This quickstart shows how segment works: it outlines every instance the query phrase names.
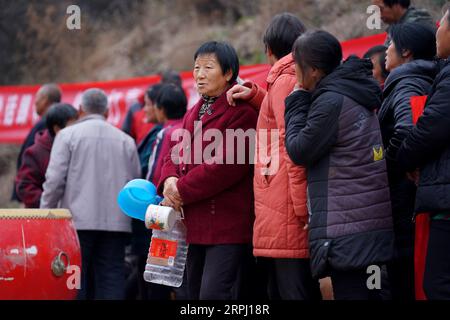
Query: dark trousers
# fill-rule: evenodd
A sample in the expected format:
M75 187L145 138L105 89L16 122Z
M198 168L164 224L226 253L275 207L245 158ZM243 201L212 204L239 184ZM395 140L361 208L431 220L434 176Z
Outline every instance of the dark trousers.
M245 267L249 250L249 245L243 244L217 245L199 245L191 244L188 251L187 266L187 288L190 301L191 300L235 300L239 298L240 291L240 273Z
M414 272L414 257L412 253L410 256L399 257L393 260L387 264L387 270L388 274L391 297L392 300L397 301L415 301Z
M450 300L450 221L444 220L431 220L430 229L426 259L424 278L424 292L429 300Z
M320 282L312 278L312 277L309 259L267 259L269 266L268 291L270 300L300 300L317 301L321 300Z
M81 248L82 261L81 288L78 294L78 300L104 299L113 300L124 299L125 293L125 247L128 237L128 233L118 232L94 231L78 231L78 235Z
M248 301L263 300L267 301L269 299L268 292L268 267L266 261L262 258L253 256L252 248L250 245L246 257L246 263L242 265L239 273L238 288L240 290L238 298L240 300Z
M366 273L366 269L361 270L342 271L334 270L331 271L331 279L333 288L334 300L381 300L380 290L376 289L370 290L367 285L367 281L370 276L371 275Z
M306 259L277 259L253 256L251 247L246 257L247 262L240 271L239 276L241 280L238 284L239 292L238 300L249 300L253 301L258 300L321 300L320 283L312 278L310 266L310 261Z

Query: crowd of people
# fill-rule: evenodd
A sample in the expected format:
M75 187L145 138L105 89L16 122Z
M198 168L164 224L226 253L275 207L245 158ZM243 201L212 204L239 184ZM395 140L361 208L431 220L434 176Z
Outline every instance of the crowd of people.
M382 300L382 291L388 289L390 300L415 300L415 286L422 286L428 299L450 299L450 176L450 8L436 26L427 12L410 6L410 0L373 0L381 9L382 19L389 25L386 45L372 48L362 58L352 55L344 61L340 43L331 33L320 30L308 30L298 17L286 12L273 17L264 34L263 43L270 68L266 88L239 79L239 60L235 49L227 42L207 41L195 51L193 74L200 99L189 111L179 76L171 71L163 75L161 83L151 86L142 99L130 108L122 131L107 123L108 101L104 91L92 87L83 93L79 110L60 102L62 93L55 84L44 85L37 93L36 106L42 119L32 130L20 156L15 188L16 195L29 208L69 208L80 240L82 259L82 284L78 299L123 299L137 296L141 299L181 299L204 300L260 298L313 301L322 299L319 279L330 276L335 300ZM184 283L179 289L144 282L142 276L147 258L151 233L141 221L130 221L119 209L115 199L122 187L135 177L152 181L164 199L161 205L183 209L189 247ZM431 219L423 285L415 283L414 252L414 216L427 213ZM252 130L259 134L267 134L266 143L252 144L249 138L242 146L232 142L227 130ZM368 268L374 265L387 271L386 288L372 290L367 284ZM208 130L224 137L215 152L211 152L212 139L203 137L197 151L185 153L197 138ZM136 258L134 276L126 279L124 262L127 245ZM428 95L422 115L415 124L411 100ZM187 137L174 134L179 130L189 133L188 149L174 151ZM253 153L266 155L261 162L252 160ZM214 162L217 158L226 159L231 153L233 161ZM245 163L238 161L238 153L244 154ZM278 132L275 140L270 131ZM198 151L203 161L197 161Z

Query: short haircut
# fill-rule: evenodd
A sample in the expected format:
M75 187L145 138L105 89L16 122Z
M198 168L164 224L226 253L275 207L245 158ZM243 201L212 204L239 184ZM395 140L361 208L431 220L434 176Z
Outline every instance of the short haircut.
M366 59L372 59L375 55L379 55L377 62L380 66L381 70L381 74L384 79L386 79L389 74L389 72L386 68L385 61L386 63L386 53L387 47L383 45L378 45L371 48L364 54L363 58Z
M57 103L61 102L62 93L61 90L58 85L53 83L48 83L50 84L44 84L41 88L41 90L42 94L46 96L50 104Z
M230 84L235 82L238 76L239 72L239 59L235 49L229 44L225 42L210 41L203 44L198 48L194 55L194 62L199 56L212 54L215 55L221 67L223 75L224 75L231 70L232 72L232 77L229 82Z
M76 120L78 116L78 112L72 105L65 103L56 103L51 106L47 112L45 118L47 128L51 136L54 137L55 135L54 127L55 125L61 129L66 127L68 121L72 120Z
M165 113L168 119L179 119L183 118L186 112L187 108L187 99L185 94L182 88L176 85L172 84L164 84L161 88L158 96L157 97L155 106L159 109L162 109Z
M293 45L296 39L306 31L306 28L299 18L292 14L288 13L282 13L275 16L271 21L265 32L263 39L266 49L269 48L277 59L280 59L292 52Z
M91 114L103 114L107 111L108 105L108 99L104 91L100 89L96 88L92 88L83 92L82 96L81 107L84 112Z
M405 23L401 24L395 24L391 26L389 32L391 39L394 44L399 55L402 56L403 52L407 50L411 51L413 59L433 60L436 55L436 40L435 31L426 25L418 23Z
M168 70L161 73L161 83L172 83L176 85L181 87L182 85L182 81L181 77L179 73L173 70Z
M364 54L363 58L365 59L369 59L373 57L374 55L381 54L387 51L387 47L383 45L378 45L371 48Z
M304 69L311 67L321 70L327 75L333 72L341 63L343 57L341 44L339 42L332 34L322 30L318 30L314 31L308 31L296 40L293 47L293 52L294 58L297 64Z
M156 101L161 89L163 86L163 84L159 83L161 84L156 84L152 86L146 91L146 95L147 97L153 104L157 102Z
M406 9L410 7L411 3L410 0L383 0L383 2L386 6L391 7L397 4Z

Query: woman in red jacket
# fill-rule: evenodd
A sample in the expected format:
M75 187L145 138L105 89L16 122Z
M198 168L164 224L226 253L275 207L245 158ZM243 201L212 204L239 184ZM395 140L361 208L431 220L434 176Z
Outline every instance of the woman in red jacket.
M22 164L18 171L16 178L16 191L24 203L26 208L39 208L41 195L43 191L43 184L45 181L45 175L50 158L50 154L54 138L57 132L78 119L78 111L70 104L58 103L51 107L46 114L45 119L47 129L38 132L35 137L35 144L26 149L22 157Z
M254 182L255 206L255 218L253 241L253 252L255 256L264 258L269 270L269 295L270 299L299 300L320 300L320 290L318 281L314 280L311 275L308 244L308 217L306 189L306 171L304 167L296 166L289 158L285 148L285 124L284 117L286 97L292 92L297 82L295 71L295 63L291 52L294 41L307 30L295 15L284 13L274 17L267 29L263 39L268 60L272 67L267 78L267 91L252 82L234 86L228 93L228 101L233 104L238 99L244 99L260 111L257 126L258 138L263 139L262 135L267 135L268 140L274 131L279 135L276 143L257 144L257 152L258 160L255 165ZM268 157L265 162L263 157Z
M226 43L214 42L207 42L200 47L195 54L194 78L199 92L202 98L186 115L183 122L182 159L172 154L179 155L176 148L166 157L162 170L159 186L165 198L164 204L177 208L183 206L187 231L187 241L190 245L187 262L187 282L190 299L237 299L238 275L247 259L251 245L254 216L252 181L253 175L250 152L250 142L242 135L248 135L251 141L254 137L257 118L257 111L246 103L240 102L238 108L233 108L227 103L226 92L236 81L239 70L239 61L235 49Z
M170 153L171 136L174 131L182 127L183 119L187 109L187 99L183 89L179 86L172 84L164 84L161 88L158 97L156 98L154 111L158 123L162 124L162 129L158 132L149 161L149 170L147 179L155 184L159 182L162 166L166 155Z

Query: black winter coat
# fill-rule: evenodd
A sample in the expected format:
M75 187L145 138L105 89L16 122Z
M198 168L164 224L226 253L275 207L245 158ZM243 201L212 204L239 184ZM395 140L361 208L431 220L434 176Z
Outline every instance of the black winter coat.
M405 170L396 161L399 148L414 126L412 116L411 97L428 95L437 72L437 64L431 61L415 60L393 70L386 80L383 95L383 103L378 113L384 146L386 150L386 157L392 206L397 252L400 255L412 256L414 244L414 226L413 221L416 187L414 183L407 178Z
M427 212L435 213L450 212L450 59L442 63L441 72L437 75L426 103L424 113L403 143L398 153L398 162L405 167L406 170L412 171L420 167L420 175L419 184L416 195L415 209L416 213Z
M352 57L329 75L323 78L312 93L301 90L293 92L286 100L286 148L291 159L297 164L306 166L308 171L308 208L311 214L310 221L309 237L312 273L316 278L328 275L330 270L362 270L372 264L383 263L392 259L394 240L387 174L380 130L375 111L381 105L381 89L371 75L372 64L368 61Z

